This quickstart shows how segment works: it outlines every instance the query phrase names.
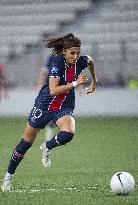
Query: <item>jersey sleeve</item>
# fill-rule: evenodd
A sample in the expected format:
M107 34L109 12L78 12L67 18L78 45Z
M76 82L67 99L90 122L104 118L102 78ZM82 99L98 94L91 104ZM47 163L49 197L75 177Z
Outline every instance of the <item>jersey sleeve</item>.
M61 74L60 70L61 68L60 61L57 59L59 58L54 57L56 58L53 58L50 64L49 69L49 77L60 77L60 72Z
M86 68L90 62L91 61L93 61L91 57L88 55L84 55L86 56L82 56L82 59L84 67Z
M86 57L86 60L89 65L90 60L91 61L93 61L93 60L89 55L84 56Z
M92 58L88 55L84 55L86 56L80 56L80 57L77 64L78 64L78 69L79 67L80 71L82 71L86 68L87 68L90 61L92 61Z

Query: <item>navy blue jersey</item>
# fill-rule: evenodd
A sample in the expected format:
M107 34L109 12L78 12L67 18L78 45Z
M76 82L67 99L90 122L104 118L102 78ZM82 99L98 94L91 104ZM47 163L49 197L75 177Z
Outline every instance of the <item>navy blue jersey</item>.
M46 65L49 68L49 72L46 80L46 84L43 86L38 95L35 102L41 104L45 110L56 111L57 111L63 108L69 108L74 109L75 105L75 97L74 88L71 89L71 90L64 93L56 96L52 96L50 95L49 86L49 78L52 77L58 77L60 78L59 85L65 85L69 82L75 81L78 77L81 72L87 67L90 60L91 60L90 56L80 56L76 63L74 64L66 64L64 56L61 54L62 55L52 56L50 57Z

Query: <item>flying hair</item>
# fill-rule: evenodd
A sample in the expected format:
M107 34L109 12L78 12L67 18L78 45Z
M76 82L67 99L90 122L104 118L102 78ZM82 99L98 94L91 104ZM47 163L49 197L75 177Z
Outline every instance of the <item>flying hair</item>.
M57 38L53 38L46 40L46 42L45 47L50 48L52 48L52 52L53 56L55 54L61 54L64 48L65 49L73 47L79 47L81 46L81 42L79 38L75 36L74 35L73 33L69 33L67 34L62 37Z

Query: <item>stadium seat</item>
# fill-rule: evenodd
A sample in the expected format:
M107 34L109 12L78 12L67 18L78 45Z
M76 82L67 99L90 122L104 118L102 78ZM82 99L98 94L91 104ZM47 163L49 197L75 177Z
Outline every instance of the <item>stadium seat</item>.
M41 40L43 34L50 34L58 32L61 24L65 24L71 22L75 19L75 12L84 10L89 8L89 0L81 1L78 2L77 0L71 2L65 1L67 0L61 1L49 1L45 2L36 0L32 1L33 0L25 1L27 0L21 1L12 0L14 1L5 0L0 2L0 27L1 25L0 34L1 37L0 42L3 46L3 50L0 55L6 50L8 44L14 43L18 48L18 44L24 46L28 43L34 44Z

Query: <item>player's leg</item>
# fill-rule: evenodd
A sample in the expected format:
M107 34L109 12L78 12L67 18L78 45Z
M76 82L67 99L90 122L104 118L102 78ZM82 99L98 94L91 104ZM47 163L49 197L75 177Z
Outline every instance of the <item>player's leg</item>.
M50 157L50 150L58 146L61 146L66 144L71 141L74 135L75 129L75 121L73 116L69 115L65 115L57 120L56 123L60 130L53 138L45 143L42 144L40 148L42 152L42 162L44 167L46 168L51 164Z
M73 117L69 115L66 115L62 117L57 120L56 123L60 130L59 133L58 133L49 141L47 141L46 146L49 150L50 150L55 147L64 145L71 141L73 137L75 130L75 122L74 117Z
M49 167L51 163L50 156L50 152L46 147L46 141L47 141L51 140L52 136L53 138L54 133L53 129L55 125L55 122L54 121L50 121L45 128L45 130L46 140L42 145L41 143L40 149L42 153L42 163L45 168Z
M27 124L27 125L23 134L22 138L19 143L15 148L12 155L11 160L10 160L7 172L3 180L3 183L1 187L2 191L10 191L11 185L11 180L16 170L16 169L24 157L24 155L27 151L32 145L40 129L34 128Z

